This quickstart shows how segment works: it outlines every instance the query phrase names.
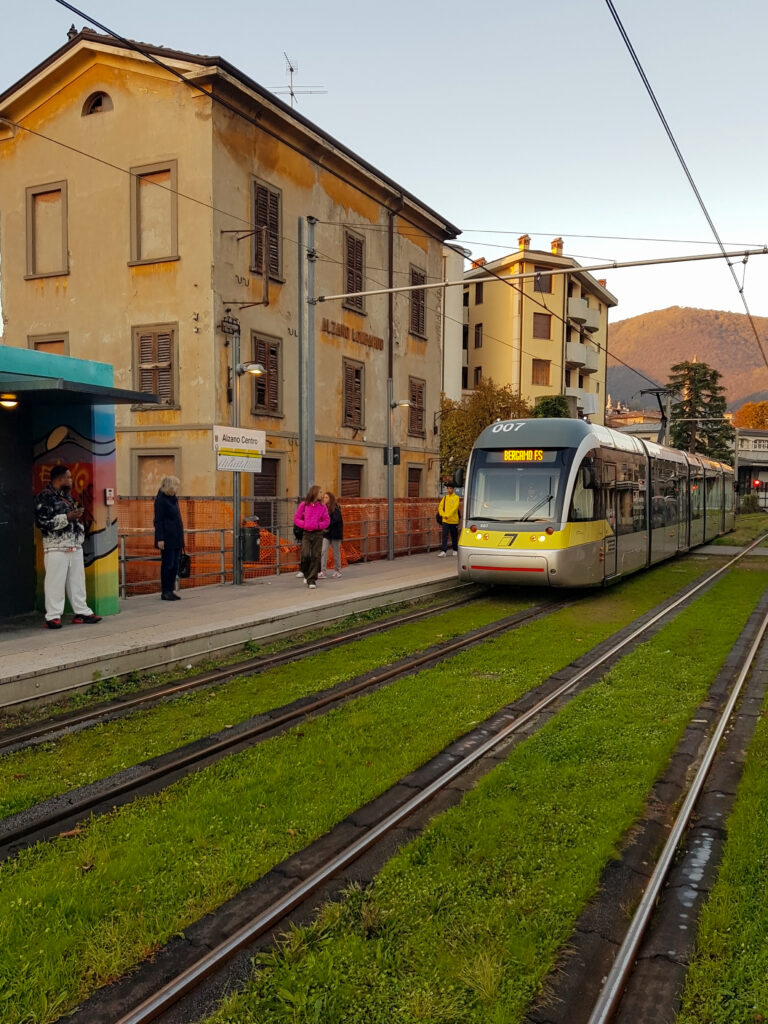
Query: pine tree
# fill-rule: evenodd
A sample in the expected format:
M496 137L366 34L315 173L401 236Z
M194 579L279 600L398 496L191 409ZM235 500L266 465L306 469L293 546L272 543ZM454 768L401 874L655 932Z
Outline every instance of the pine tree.
M723 461L732 461L732 450L729 445L735 434L733 427L725 418L726 404L724 389L719 383L722 375L712 367L694 360L679 363L671 367L670 386L682 397L672 406L671 425L671 443L675 447Z

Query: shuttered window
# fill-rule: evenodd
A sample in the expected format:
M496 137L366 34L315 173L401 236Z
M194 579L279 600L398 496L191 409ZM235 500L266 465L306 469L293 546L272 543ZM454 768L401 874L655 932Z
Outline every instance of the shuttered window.
M173 405L177 401L175 384L176 328L169 325L134 329L135 367L135 382L137 391L158 395L162 404Z
M264 366L265 374L253 378L254 384L254 412L280 414L281 408L281 389L280 368L281 345L280 340L255 336L253 349L256 362Z
M364 364L344 359L343 364L343 425L349 427L362 427L364 412Z
M551 317L549 314L533 313L533 337L537 339L550 339L551 335Z
M532 385L549 386L550 382L550 360L532 359Z
M426 292L420 289L411 291L410 296L410 333L422 337L426 337ZM426 284L426 273L418 268L410 267L410 286Z
M363 291L364 285L364 238L346 231L344 237L344 293L359 292ZM357 295L344 299L344 306L360 311L364 311L364 301L362 296Z
M422 476L422 469L414 467L408 467L407 489L409 498L417 498L421 496L422 490L421 486Z
M409 377L409 422L408 433L414 435L425 436L425 406L426 380Z
M252 253L252 268L254 272L264 273L265 247L266 247L267 270L270 277L281 278L281 258L282 254L281 237L281 214L282 198L281 191L259 181L253 181L253 203L254 229Z
M341 467L341 498L362 498L363 494L363 468L359 463L349 462L342 462Z

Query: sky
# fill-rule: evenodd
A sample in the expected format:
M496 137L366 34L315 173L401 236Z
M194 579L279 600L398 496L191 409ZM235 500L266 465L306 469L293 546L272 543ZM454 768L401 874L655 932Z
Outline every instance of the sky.
M297 95L300 112L463 230L457 241L476 257L496 258L517 248L518 235L530 234L533 248L549 250L551 239L562 236L565 252L584 266L719 252L714 235L641 80L605 0L489 0L477 6L456 0L390 0L386 3L304 0L272 4L241 0L131 0L83 0L75 6L121 36L195 53L220 55L267 88L287 88L286 53L295 67L294 88L325 91ZM728 251L768 245L768 140L763 113L768 107L768 78L764 67L768 28L768 4L761 0L614 0L614 4L719 236ZM596 271L619 301L612 322L674 305L745 312L739 286L753 315L768 316L768 254L736 259L733 276L724 260ZM0 93L64 43L71 23L79 29L89 22L53 0L0 1Z

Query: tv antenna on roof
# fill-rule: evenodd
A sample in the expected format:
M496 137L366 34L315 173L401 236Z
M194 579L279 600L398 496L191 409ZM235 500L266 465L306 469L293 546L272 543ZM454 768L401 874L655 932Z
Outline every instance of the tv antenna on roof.
M292 109L295 103L298 103L296 96L310 94L326 94L328 91L318 86L312 86L296 89L294 87L294 75L298 73L299 68L297 63L291 60L284 50L284 54L286 65L286 71L289 77L289 85L286 87L270 87L272 92L278 95L290 94L290 104Z

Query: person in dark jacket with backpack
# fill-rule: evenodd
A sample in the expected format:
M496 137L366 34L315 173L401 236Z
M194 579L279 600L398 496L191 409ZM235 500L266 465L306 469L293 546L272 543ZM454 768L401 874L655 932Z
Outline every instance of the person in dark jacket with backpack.
M329 491L323 495L323 501L328 510L330 521L328 528L324 531L321 562L321 569L318 578L323 578L327 576L341 577L341 542L343 538L343 519L341 510L333 493ZM328 569L328 556L331 545L333 550L334 566L334 572Z
M154 502L154 518L155 546L161 551L161 599L167 601L181 600L179 595L174 592L179 565L180 556L184 548L184 531L178 500L179 479L174 476L165 476L162 481Z

